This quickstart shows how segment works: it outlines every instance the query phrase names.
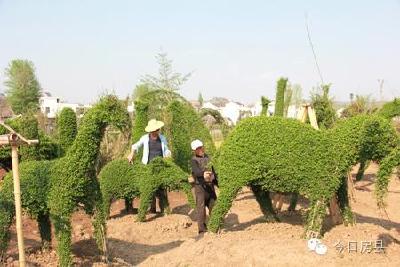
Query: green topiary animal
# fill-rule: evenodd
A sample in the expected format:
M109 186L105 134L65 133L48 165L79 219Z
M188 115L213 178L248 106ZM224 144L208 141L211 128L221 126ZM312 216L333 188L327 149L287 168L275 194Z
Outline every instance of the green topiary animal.
M338 192L340 206L345 223L352 223L352 216L347 195L346 176L349 169L362 157L373 160L379 160L389 153L397 141L395 133L389 122L383 118L373 117L358 117L341 122L334 129L327 131L318 131L296 120L261 116L247 119L237 125L220 149L220 155L217 161L219 176L220 194L209 221L209 229L214 232L218 230L238 191L244 186L250 186L266 218L270 220L276 220L277 218L269 197L269 191L298 193L308 198L311 204L306 223L306 233L320 232L328 201Z
M186 194L190 203L194 206L194 201L191 192L191 187L187 180L188 174L185 172L169 159L156 158L147 165L143 164L137 160L132 166L126 159L121 159L115 160L106 165L101 171L98 177L103 200L103 204L102 213L99 217L105 229L105 220L109 215L109 211L112 200L129 198L129 200L140 196L140 204L137 221L145 221L146 212L157 189L164 188L171 190L183 190Z
M82 119L76 139L67 152L65 157L52 161L37 161L21 163L20 170L23 208L38 221L41 236L44 243L50 243L51 229L50 219L54 226L57 243L57 250L60 266L71 266L71 226L70 217L79 204L83 204L85 210L89 215L94 213L95 202L101 200L98 183L95 174L95 167L101 141L105 130L108 125L112 125L117 128L123 130L129 125L129 117L124 105L114 96L105 96L87 112ZM12 178L10 173L5 179L0 192L0 220L1 224L0 231L0 253L5 253L9 236L8 231L14 215L14 208L12 196ZM95 223L96 234L101 231Z

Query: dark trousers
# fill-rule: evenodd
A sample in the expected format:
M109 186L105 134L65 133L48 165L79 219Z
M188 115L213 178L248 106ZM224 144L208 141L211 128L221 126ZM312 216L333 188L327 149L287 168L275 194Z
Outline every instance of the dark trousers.
M150 210L152 213L156 213L156 198L158 198L159 202L159 206L161 214L162 213L164 213L164 209L167 203L167 193L166 189L158 189L153 196L151 205Z
M208 207L209 211L210 214L216 200L216 195L213 186L209 185L199 185L197 184L193 187L195 187L196 209L197 216L198 228L199 233L207 231L206 222L206 209L204 208Z

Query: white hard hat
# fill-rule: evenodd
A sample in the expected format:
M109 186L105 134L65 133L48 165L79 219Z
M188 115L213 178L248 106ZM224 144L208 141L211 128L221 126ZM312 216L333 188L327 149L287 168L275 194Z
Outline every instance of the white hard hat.
M199 140L197 139L191 142L191 146L192 150L196 150L198 148L203 146L203 143Z

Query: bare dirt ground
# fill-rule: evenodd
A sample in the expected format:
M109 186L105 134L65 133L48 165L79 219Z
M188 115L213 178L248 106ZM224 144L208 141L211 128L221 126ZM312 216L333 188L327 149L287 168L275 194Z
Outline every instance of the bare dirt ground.
M170 192L169 197L174 214L168 216L148 215L147 222L141 223L135 222L136 214L125 214L123 210L124 206L122 200L113 203L111 217L108 223L108 246L112 266L273 266L302 266L306 265L339 266L400 266L400 180L393 177L389 186L387 216L377 210L373 194L375 174L378 166L372 165L368 169L363 180L355 183L355 194L356 202L351 204L358 223L352 227L332 226L327 218L324 227L326 231L322 241L328 248L327 254L322 256L308 250L306 240L302 239L303 229L303 215L307 205L306 201L300 201L295 214L289 214L285 211L287 203L279 215L281 223L266 223L258 206L251 192L245 187L238 196L225 220L224 226L220 234L206 234L200 239L197 235L197 227L194 214L187 205L185 196L178 192ZM106 266L101 261L93 239L90 218L81 212L76 212L73 218L73 243L74 263L78 266ZM28 262L32 266L56 266L57 258L54 251L42 252L36 223L28 218L24 218L24 230ZM17 265L16 235L14 228L6 265ZM378 240L382 240L385 253L378 253L373 247L380 246ZM348 250L349 241L352 249L357 245L357 252ZM342 244L343 252L338 251ZM371 253L366 252L371 249Z

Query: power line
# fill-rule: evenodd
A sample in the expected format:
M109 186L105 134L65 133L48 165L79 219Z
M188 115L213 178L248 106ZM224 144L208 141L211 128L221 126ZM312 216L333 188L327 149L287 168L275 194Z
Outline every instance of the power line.
M308 24L308 16L306 12L305 14L305 22L309 44L311 48L314 58L316 66L319 76L321 80L321 83L323 86L324 82L323 77L319 66L316 54L314 48L311 38L311 36Z

